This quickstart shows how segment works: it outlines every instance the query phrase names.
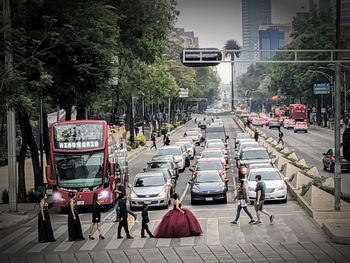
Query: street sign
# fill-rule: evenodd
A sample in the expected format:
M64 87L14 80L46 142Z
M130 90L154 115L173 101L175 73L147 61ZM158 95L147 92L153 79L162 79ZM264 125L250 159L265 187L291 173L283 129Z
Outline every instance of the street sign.
M325 113L326 112L326 108L321 108L321 113Z
M179 94L179 98L188 98L188 89L180 88Z
M314 94L330 94L330 84L328 83L316 83L318 84L314 84Z
M215 48L208 48L204 49L198 48L192 48L190 49L184 49L182 53L180 55L181 61L184 66L191 67L199 67L214 66L219 65L223 58L222 52L219 50Z

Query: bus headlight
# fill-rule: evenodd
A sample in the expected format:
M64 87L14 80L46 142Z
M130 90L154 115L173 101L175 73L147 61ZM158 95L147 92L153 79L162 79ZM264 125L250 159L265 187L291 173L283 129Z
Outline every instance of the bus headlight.
M109 192L105 190L104 190L99 193L99 197L100 199L104 199L108 198L109 194Z
M54 201L58 201L63 199L61 194L59 192L55 192L52 196L52 197Z

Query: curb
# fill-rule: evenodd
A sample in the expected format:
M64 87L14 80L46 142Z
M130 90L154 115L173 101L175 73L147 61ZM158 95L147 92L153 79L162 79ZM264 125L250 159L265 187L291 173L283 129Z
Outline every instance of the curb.
M0 226L0 230L2 230L17 226L21 224L27 223L28 222L35 218L38 215L33 213L34 214L29 214L29 215L27 214L22 218L16 222L10 221L14 223L11 224L7 224L5 223Z

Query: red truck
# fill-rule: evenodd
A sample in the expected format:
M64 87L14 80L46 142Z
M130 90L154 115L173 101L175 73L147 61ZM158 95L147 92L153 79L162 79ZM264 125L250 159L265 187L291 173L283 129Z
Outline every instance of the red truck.
M307 110L306 105L300 104L290 104L289 107L289 115L290 119L291 119L296 122L307 122Z

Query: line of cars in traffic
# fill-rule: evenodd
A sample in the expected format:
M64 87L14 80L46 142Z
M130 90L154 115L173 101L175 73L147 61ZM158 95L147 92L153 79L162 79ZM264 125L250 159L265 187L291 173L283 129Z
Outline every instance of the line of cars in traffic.
M278 169L274 168L272 164L272 159L277 157L269 154L266 149L260 145L246 133L238 133L235 139L236 156L235 154L236 165L238 169L238 179L246 181L246 188L249 200L253 202L256 196L255 189L256 185L255 176L259 174L262 178L263 182L265 182L266 187L265 200L278 200L283 202L287 202L287 187L285 181L288 178L284 178Z

